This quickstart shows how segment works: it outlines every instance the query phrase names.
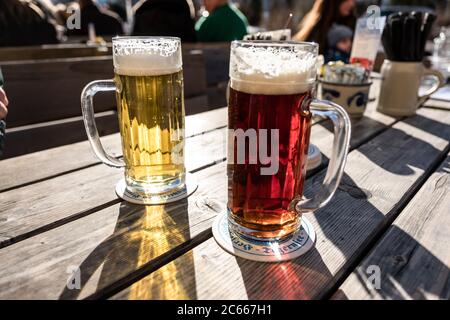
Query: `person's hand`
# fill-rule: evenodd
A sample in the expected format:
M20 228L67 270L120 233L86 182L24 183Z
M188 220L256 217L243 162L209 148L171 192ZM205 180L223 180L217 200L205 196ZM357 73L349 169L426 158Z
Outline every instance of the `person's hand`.
M0 88L0 120L6 117L6 116L8 112L7 107L9 102L8 101L6 94L2 88Z

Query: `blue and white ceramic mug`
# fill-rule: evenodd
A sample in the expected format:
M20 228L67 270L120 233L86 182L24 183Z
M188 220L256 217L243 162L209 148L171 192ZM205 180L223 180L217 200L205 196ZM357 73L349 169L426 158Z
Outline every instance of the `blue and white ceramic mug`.
M366 108L369 97L371 82L360 84L349 84L333 83L324 81L320 81L320 85L321 99L328 100L340 105L345 109L351 118L361 118Z

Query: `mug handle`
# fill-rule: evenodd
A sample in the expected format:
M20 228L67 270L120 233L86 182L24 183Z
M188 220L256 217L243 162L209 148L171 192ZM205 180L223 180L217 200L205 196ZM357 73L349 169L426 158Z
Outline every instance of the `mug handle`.
M96 93L100 92L115 91L116 87L113 79L109 80L100 80L94 81L85 86L81 95L81 106L83 117L83 119L87 135L92 148L96 156L104 163L109 166L116 168L121 168L125 166L125 162L108 154L103 147L99 136L95 121L93 103L93 99Z
M424 77L430 75L435 79L435 82L433 86L427 90L426 91L424 95L418 97L419 100L416 106L416 109L420 107L429 97L429 96L435 92L444 85L446 81L445 80L442 74L442 73L437 70L431 69L425 69L423 74L422 77Z
M310 105L310 109L313 115L316 115L329 118L333 122L334 132L334 137L332 154L329 163L324 180L320 189L312 199L303 199L296 204L296 210L303 213L308 212L312 212L324 206L330 201L336 190L341 180L346 162L349 147L351 132L351 123L348 115L344 108L332 102L323 100L313 99Z

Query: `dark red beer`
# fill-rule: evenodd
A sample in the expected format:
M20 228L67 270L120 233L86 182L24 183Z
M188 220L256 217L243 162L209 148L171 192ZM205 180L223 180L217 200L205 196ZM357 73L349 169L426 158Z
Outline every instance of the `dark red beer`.
M309 111L309 105L311 98L310 92L296 94L278 95L250 94L231 89L229 99L229 129L253 129L257 132L261 129L279 129L278 168L278 172L272 175L262 175L260 169L269 166L260 163L252 164L249 157L258 155L249 155L251 148L246 148L245 163L237 163L237 143L234 143L233 161L229 161L227 170L228 178L228 207L231 223L241 228L247 228L251 230L253 236L265 238L280 238L296 229L300 223L299 214L295 209L295 205L302 196L303 186L305 177L310 131L311 115ZM269 154L272 147L267 146ZM268 138L267 143L272 143Z

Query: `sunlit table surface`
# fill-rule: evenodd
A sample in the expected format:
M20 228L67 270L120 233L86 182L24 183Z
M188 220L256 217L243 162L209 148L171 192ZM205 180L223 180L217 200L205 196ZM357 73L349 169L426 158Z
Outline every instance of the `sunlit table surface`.
M450 235L450 103L431 99L412 117L396 119L376 112L376 100L372 99L363 118L353 122L351 147L343 179L334 198L328 205L312 214L305 214L316 230L316 243L313 249L297 259L280 263L259 263L235 257L221 249L212 236L211 225L218 213L222 211L227 199L226 154L227 108L222 108L186 117L186 168L198 178L199 189L188 199L164 206L143 206L126 203L117 198L113 188L124 173L99 163L91 151L87 141L0 161L0 298L51 299L356 299L449 299ZM310 195L322 180L332 146L332 135L329 122L315 118L312 128L312 141L322 152L322 165L308 174L305 193ZM102 137L109 151L120 157L121 152L119 134ZM376 99L378 86L374 85L370 96Z

